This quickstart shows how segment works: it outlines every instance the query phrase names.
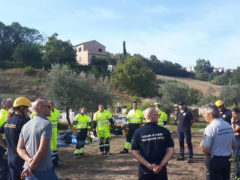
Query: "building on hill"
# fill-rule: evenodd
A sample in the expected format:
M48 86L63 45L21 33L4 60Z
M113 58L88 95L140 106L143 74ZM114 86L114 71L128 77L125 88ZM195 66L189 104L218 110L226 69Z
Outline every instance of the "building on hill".
M224 68L222 67L217 67L219 68L214 68L213 71L214 72L224 73Z
M234 69L228 69L225 71L233 73L234 71Z
M188 66L190 67L186 67L185 70L188 72L195 72L195 66Z
M91 59L95 57L98 58L103 58L108 57L108 55L105 50L106 48L105 46L95 40L93 40L91 41L85 42L77 45L75 46L74 47L76 51L76 58L77 62L81 65L89 65L91 63Z

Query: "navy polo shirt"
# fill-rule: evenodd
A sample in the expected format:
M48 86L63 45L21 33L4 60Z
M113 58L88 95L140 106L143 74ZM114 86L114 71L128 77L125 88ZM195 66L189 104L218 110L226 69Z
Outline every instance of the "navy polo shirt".
M142 127L137 129L134 134L133 136L132 143L132 150L138 150L143 157L150 163L160 164L162 160L166 153L167 148L172 147L174 147L174 143L171 137L171 135L169 131L165 128L157 125L157 123L153 122L149 123L147 123ZM144 165L140 164L140 168L144 168L147 169Z
M0 128L0 133L5 133L6 138L6 142L8 149L8 153L11 154L15 154L18 152L16 151L19 138L20 133L23 126L28 120L26 117L14 114L11 118L4 123Z
M191 121L193 118L193 116L190 110L186 108L185 109L182 113L179 108L176 115L177 116L178 124L178 130L180 131L189 130L191 127Z
M220 117L224 120L230 124L231 124L232 112L228 109L223 108L225 109L221 112L220 113Z

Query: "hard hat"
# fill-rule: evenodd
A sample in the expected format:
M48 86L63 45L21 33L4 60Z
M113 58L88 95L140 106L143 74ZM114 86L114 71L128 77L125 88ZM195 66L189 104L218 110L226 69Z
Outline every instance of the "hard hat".
M177 103L180 105L184 105L185 103L185 102L181 100Z
M222 100L217 100L215 103L215 105L219 107L223 105L224 104Z
M157 106L155 105L160 105L160 103L159 102L155 102L154 105Z
M13 104L13 108L14 107L24 106L31 107L31 101L27 98L23 97L20 97L16 98Z

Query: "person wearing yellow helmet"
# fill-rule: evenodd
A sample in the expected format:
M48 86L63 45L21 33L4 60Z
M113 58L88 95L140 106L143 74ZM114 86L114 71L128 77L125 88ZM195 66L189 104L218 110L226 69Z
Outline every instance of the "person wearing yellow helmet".
M2 144L2 146L0 146L0 179L8 179L8 171L7 160L3 158L7 148L6 145L7 144ZM13 101L11 98L3 98L1 102L0 117L0 126L2 126L4 124L7 119L8 110L12 107ZM0 134L0 137L1 135L3 140L5 143L5 134ZM3 146L5 147L2 147Z
M231 110L225 108L224 103L222 100L217 100L215 103L215 104L218 108L220 115L221 118L230 124L231 124L232 113Z
M9 172L11 179L20 179L21 171L24 169L22 169L24 162L25 161L21 159L16 151L19 137L19 135L24 124L28 122L29 118L27 114L29 112L28 108L31 106L31 102L28 98L24 97L19 97L17 98L16 98L13 104L13 111L10 113L9 118L0 128L0 133L5 133L6 142L6 146L8 151L8 160ZM1 136L0 139L0 145L4 144L4 143Z
M165 126L167 123L167 114L163 111L160 109L160 103L156 102L157 103L154 103L155 108L157 111L159 116L158 119L158 125L161 126Z

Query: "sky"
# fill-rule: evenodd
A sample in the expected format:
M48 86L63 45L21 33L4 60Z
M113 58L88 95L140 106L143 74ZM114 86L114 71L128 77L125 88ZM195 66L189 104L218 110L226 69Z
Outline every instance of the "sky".
M0 21L9 26L13 22L18 22L23 26L37 29L46 38L56 32L61 40L70 40L73 45L92 40L96 40L106 46L106 50L111 53L122 53L123 41L126 41L126 48L128 53L132 54L140 54L147 58L151 55L156 55L159 60L167 60L180 64L184 67L196 65L196 60L202 58L210 61L214 67L235 68L240 65L240 0L64 0L42 0L38 1L34 0L0 0Z

